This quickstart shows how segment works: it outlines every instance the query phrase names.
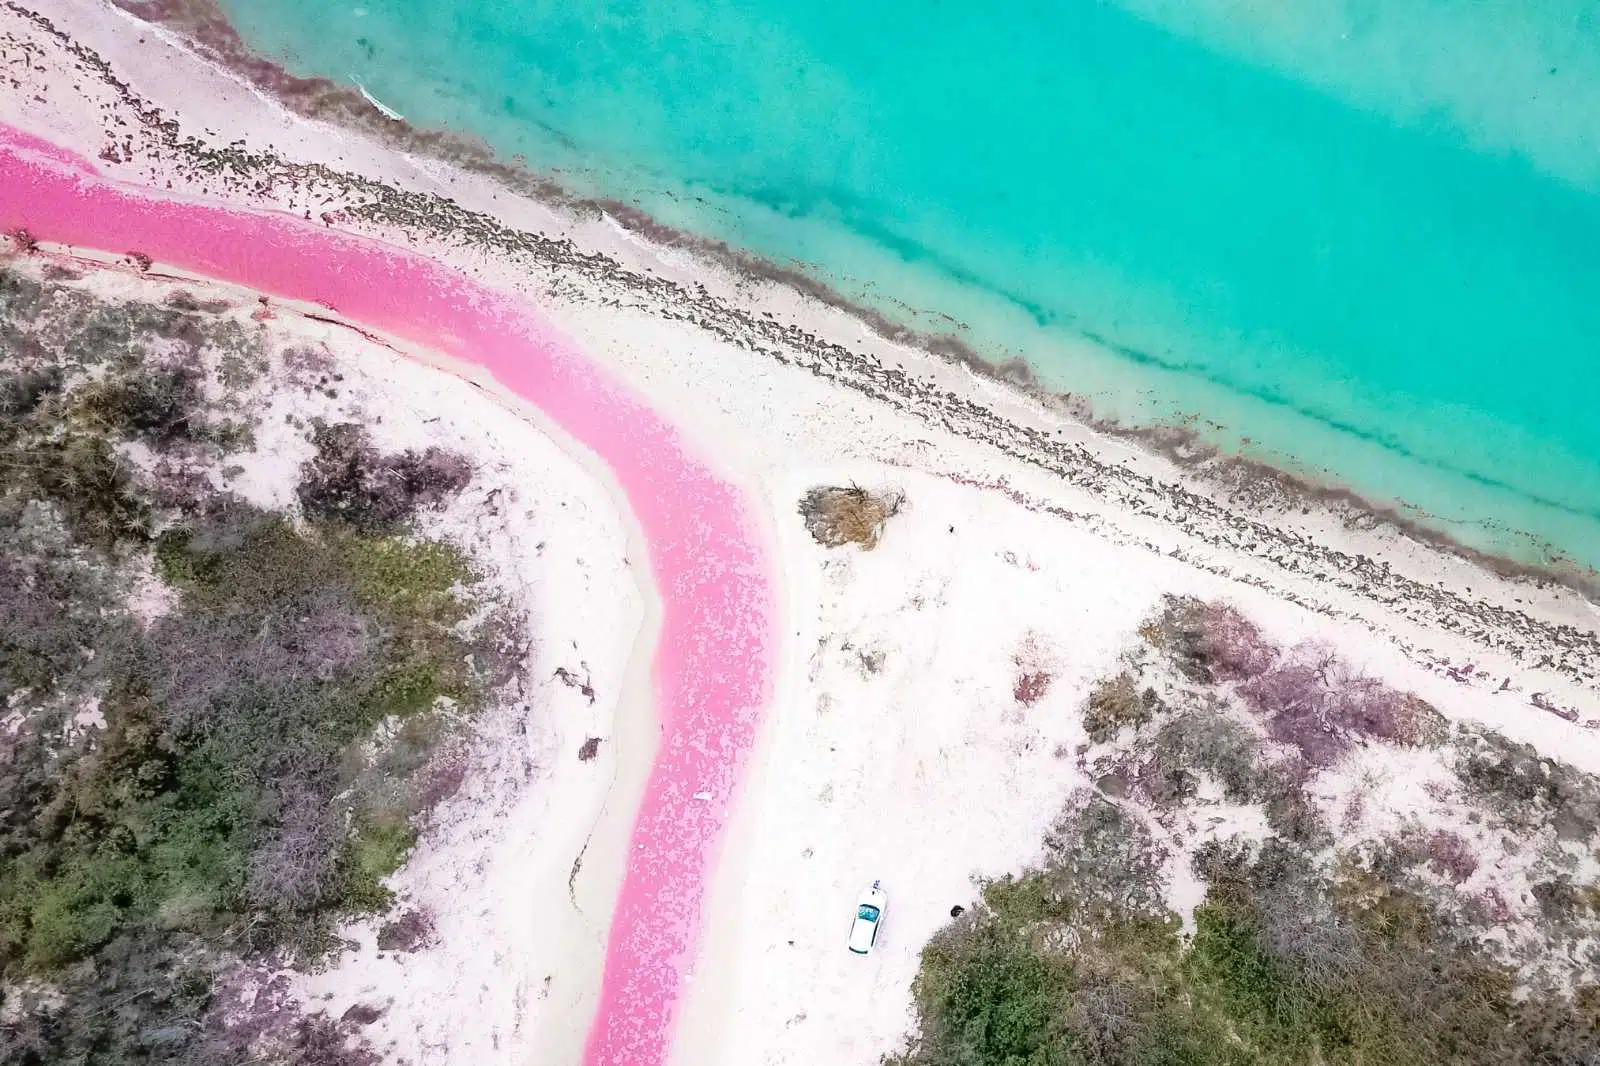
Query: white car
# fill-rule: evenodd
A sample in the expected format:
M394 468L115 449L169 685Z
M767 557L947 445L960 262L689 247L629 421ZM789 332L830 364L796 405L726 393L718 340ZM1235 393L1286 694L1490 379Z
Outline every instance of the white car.
M875 944L888 901L879 881L875 881L858 897L855 915L848 938L848 949L853 953L864 956L870 954Z

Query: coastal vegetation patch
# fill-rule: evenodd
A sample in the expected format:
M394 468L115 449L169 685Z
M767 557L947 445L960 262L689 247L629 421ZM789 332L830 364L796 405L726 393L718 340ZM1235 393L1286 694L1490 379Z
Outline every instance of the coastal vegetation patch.
M853 544L864 550L872 550L877 546L889 519L898 514L904 503L903 494L893 491L873 492L856 485L844 486L817 486L808 491L800 502L799 509L807 530L821 546L832 548Z
M256 445L261 397L282 357L250 320L177 293L163 302L99 298L76 284L0 266L0 758L0 1060L16 1063L371 1063L349 1020L304 1014L250 981L260 968L308 965L340 949L339 924L392 906L385 880L406 858L429 811L461 781L454 756L465 726L508 677L507 637L518 625L455 546L419 534L416 515L447 503L473 476L466 459L437 449L384 455L356 423L309 426L313 454L294 477L293 506L272 510L224 487ZM395 950L414 950L432 935L428 916L412 909L384 924L380 937Z
M925 947L914 988L918 1029L886 1066L1080 1066L1129 1063L1396 1066L1423 1064L1592 1064L1600 1039L1600 867L1593 858L1600 784L1585 774L1492 732L1450 723L1426 702L1360 673L1322 645L1281 646L1231 606L1173 597L1150 619L1118 668L1087 697L1081 768L1098 786L1075 793L1028 869L983 884L980 904L964 910Z

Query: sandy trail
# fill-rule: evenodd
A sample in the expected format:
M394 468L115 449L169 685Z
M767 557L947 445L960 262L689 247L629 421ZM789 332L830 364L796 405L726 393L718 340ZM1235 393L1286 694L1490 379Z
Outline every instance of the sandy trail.
M0 229L25 229L36 239L137 254L278 296L321 304L348 321L483 367L508 389L534 405L611 468L644 534L662 610L654 665L660 744L635 821L623 881L612 922L599 1005L584 1057L587 1063L643 1066L664 1061L680 988L693 955L707 869L770 689L773 601L767 552L742 497L685 450L675 430L566 344L525 308L420 257L364 239L334 235L291 218L160 199L104 180L87 163L30 136L0 129Z

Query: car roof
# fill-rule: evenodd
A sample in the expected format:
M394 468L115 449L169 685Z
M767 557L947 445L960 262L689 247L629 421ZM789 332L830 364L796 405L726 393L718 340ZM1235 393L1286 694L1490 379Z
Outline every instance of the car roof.
M857 952L864 953L871 948L875 940L877 920L869 921L861 918L858 914L852 923L848 940L849 947Z

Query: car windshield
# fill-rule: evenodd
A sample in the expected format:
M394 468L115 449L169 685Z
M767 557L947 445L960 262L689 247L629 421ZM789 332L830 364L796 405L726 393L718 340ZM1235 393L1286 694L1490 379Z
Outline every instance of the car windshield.
M863 921L874 922L878 919L880 913L879 908L869 904L863 904L859 907L858 914L858 919Z

